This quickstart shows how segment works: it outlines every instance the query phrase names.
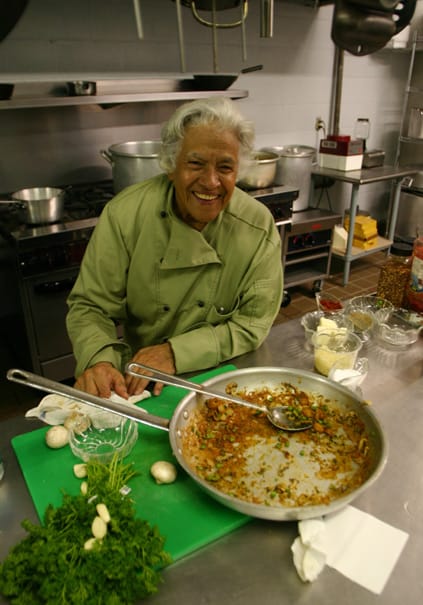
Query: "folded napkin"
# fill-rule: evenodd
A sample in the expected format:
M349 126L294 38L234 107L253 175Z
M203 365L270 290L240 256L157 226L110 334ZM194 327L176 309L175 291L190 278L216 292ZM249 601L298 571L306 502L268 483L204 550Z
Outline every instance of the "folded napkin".
M104 411L93 406L79 402L63 396L53 394L49 394L42 399L38 406L27 411L25 417L36 417L50 425L55 425L64 424L71 415L83 415L89 417L94 428L109 428L115 426L120 421L118 416L112 412ZM127 400L112 392L110 401L121 403L125 405L132 406L142 400L151 396L150 391L144 391L142 394L133 396Z
M314 581L318 576L326 564L335 569L351 580L376 594L381 594L409 537L407 533L379 520L371 515L351 506L345 508L322 519L312 519L298 522L299 535L291 546L295 566L302 581Z

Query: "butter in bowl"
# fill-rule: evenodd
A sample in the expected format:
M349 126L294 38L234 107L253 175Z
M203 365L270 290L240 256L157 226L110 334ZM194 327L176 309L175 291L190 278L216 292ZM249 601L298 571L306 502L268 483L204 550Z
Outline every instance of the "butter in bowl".
M348 329L352 331L353 327L351 320L343 314L339 313L328 316L323 310L316 310L307 313L301 317L300 323L304 330L305 340L305 350L313 352L313 344L312 339L314 334L317 332L332 330L336 330L340 328Z
M359 352L363 345L362 340L353 332L344 328L335 329L317 332L313 335L314 357L314 366L317 372L328 377L332 368L336 363L337 368L348 369L353 369L357 359Z

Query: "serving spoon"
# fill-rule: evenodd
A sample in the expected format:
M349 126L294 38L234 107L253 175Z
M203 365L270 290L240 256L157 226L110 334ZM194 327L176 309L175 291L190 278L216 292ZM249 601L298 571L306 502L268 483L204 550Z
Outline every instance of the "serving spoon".
M158 370L149 366L135 362L131 362L125 366L125 371L132 376L139 378L141 377L163 383L172 386L179 387L204 395L228 401L239 405L257 410L265 413L270 423L279 429L292 432L301 431L311 428L312 424L308 419L306 420L291 417L289 413L289 406L279 405L271 408L248 401L236 396L232 395L201 385L196 384L192 382Z

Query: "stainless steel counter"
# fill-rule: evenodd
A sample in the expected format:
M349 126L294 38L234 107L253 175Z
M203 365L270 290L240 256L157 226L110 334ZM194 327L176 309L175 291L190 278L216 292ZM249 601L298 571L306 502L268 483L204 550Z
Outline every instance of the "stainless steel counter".
M379 480L352 504L356 507L409 534L409 539L381 595L377 596L327 566L315 582L305 584L299 578L293 564L290 547L298 533L296 523L254 520L242 528L183 559L166 569L163 574L164 582L157 595L142 602L157 605L258 605L345 605L370 605L376 603L387 605L420 605L423 593L423 577L421 570L423 545L423 337L407 351L393 352L371 343L363 352L369 359L369 374L362 386L364 397L370 400L386 432L389 445L388 462ZM0 560L6 556L11 546L25 537L19 523L24 517L36 522L37 517L10 443L11 437L38 428L38 422L17 418L0 423L0 451L5 464L5 476L0 485ZM297 319L274 327L260 350L233 360L237 367L264 366L283 366L311 370L313 365L312 355L304 350L303 332Z

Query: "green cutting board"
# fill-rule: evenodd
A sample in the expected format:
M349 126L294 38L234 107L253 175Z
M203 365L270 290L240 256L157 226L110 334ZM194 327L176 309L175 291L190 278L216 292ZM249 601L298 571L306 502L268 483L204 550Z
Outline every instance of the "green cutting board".
M139 424L139 439L125 462L133 462L138 475L130 481L131 497L134 501L138 517L147 520L152 526L157 525L161 533L166 539L165 549L172 555L174 561L219 538L248 522L251 518L228 508L209 497L179 466L177 479L173 484L157 485L149 472L151 465L158 460L175 461L169 442L169 432ZM73 475L73 465L81 461L73 455L69 447L53 451L45 443L45 433L49 427L45 427L20 435L12 439L12 445L17 457L38 515L42 522L47 505L60 506L63 492L73 495L79 493L81 481ZM160 396L142 400L139 405L155 415L170 418L177 403L188 393L184 389L166 386ZM236 369L232 364L197 376L191 380L200 383L217 374Z

